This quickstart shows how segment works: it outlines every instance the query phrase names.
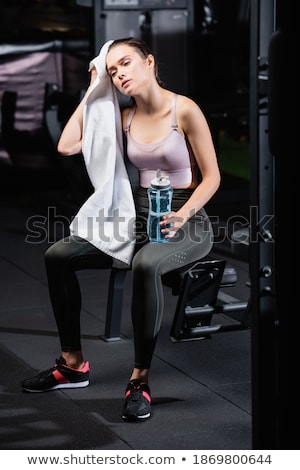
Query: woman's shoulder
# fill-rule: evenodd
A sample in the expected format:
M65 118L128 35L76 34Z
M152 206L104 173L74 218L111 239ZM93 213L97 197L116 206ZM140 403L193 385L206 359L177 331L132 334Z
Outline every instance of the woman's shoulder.
M205 120L204 114L199 105L192 99L184 95L178 95L176 110L177 120L179 128L185 133L191 132L191 129L197 129L201 128Z
M193 116L196 113L201 112L199 105L191 98L185 95L178 94L177 96L177 100L176 107L177 115L183 117Z
M184 109L194 107L199 107L197 103L191 98L185 95L179 94L177 94L177 106L179 106L183 108Z

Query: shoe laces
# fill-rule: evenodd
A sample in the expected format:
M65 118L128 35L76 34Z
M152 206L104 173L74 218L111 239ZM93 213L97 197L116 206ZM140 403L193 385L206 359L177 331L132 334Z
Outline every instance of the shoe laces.
M133 379L128 383L126 391L126 397L130 397L130 399L134 401L137 400L142 394L149 401L151 402L150 391L149 387L147 383L140 379Z
M48 369L39 373L39 377L43 377L47 376L52 373L56 369L58 365L65 365L65 361L61 356L60 358L55 360L55 365Z
M130 382L128 384L128 388L136 390L138 390L142 388L144 386L148 387L147 383L140 379L132 379L134 380L130 380Z

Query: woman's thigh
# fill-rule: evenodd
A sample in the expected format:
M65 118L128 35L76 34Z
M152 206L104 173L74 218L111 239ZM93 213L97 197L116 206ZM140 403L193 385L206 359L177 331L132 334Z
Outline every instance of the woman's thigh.
M211 225L208 219L198 224L192 221L185 224L182 229L177 232L176 236L163 243L148 243L138 251L133 260L133 271L137 270L146 271L151 275L161 275L197 260L205 257L211 251L213 244L213 234Z
M45 259L47 264L55 263L72 265L72 269L108 268L112 266L112 258L104 253L86 240L76 236L69 236L58 241L47 249L45 255Z

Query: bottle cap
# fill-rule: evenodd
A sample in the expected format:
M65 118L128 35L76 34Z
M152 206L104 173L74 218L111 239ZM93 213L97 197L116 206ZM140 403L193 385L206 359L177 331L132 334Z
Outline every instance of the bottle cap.
M152 179L151 182L151 186L155 189L167 189L169 186L170 188L170 181L168 176L162 176L161 174L161 170L158 169L156 173L156 178Z

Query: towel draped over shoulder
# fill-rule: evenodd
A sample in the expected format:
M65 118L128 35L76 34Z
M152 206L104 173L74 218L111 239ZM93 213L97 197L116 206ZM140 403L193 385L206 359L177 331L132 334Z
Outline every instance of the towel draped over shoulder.
M132 191L124 160L121 114L116 90L106 70L106 57L109 45L114 41L108 41L103 45L98 56L91 61L90 70L93 65L97 71L97 77L92 86L84 108L83 117L83 134L82 151L88 174L94 188L94 192L82 206L70 224L70 231L72 235L77 235L87 240L103 252L113 257L115 266L130 265L132 260L135 245L134 226L136 214Z

